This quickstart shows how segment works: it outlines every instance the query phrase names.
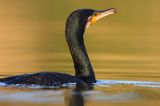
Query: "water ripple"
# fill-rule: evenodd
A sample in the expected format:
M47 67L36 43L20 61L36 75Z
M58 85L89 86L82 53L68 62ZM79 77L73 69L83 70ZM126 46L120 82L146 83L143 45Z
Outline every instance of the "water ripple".
M99 86L103 86L118 85L132 85L136 86L149 87L156 88L160 88L160 82L148 81L136 81L122 80L97 80L96 84L94 85Z
M160 88L160 82L148 81L138 81L122 80L97 80L97 82L93 85L98 86L105 87L109 87L113 85L131 85L136 86L147 87L156 88ZM60 86L47 86L33 85L35 84L30 85L22 84L8 85L4 83L0 82L0 87L12 87L27 88L60 88L64 87L66 88L70 88L76 85L74 84L76 83L70 83L64 84Z

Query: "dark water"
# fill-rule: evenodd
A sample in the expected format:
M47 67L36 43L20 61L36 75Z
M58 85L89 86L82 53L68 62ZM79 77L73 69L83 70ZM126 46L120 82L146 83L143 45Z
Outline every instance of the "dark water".
M92 27L85 32L85 43L96 74L97 82L92 90L82 91L75 91L75 84L64 85L64 88L56 88L52 87L48 89L44 89L43 87L34 85L30 86L7 86L3 83L0 83L0 105L5 106L63 106L110 106L152 106L150 105L159 106L160 104L160 35L160 29L159 31L160 23L160 15L157 11L160 9L159 5L160 1L156 0L140 0L128 1L124 0L116 1L112 0L102 1L85 0L77 1L72 0L68 1L64 0L59 1L53 0L25 0L21 1L17 0L12 1L10 0L1 0L0 7L0 77L29 73L45 71L58 72L62 72L70 74L74 74L74 70L72 60L65 40L64 31L65 20L69 13L76 9L83 8L87 8L104 9L109 7L113 7L117 9L117 14L108 17L98 22Z

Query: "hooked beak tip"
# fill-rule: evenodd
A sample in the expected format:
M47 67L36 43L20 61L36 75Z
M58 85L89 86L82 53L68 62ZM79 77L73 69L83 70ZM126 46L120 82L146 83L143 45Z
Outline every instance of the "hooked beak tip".
M115 8L111 8L111 10L115 13L117 13L117 10Z

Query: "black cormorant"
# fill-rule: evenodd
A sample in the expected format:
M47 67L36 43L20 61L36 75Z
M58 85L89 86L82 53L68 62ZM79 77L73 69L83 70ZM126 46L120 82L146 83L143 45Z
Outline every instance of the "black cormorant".
M102 18L111 14L113 14L117 11L113 8L109 8L111 9L103 10L84 9L80 9L75 11L71 13L67 19L65 32L66 38L74 64L75 70L75 76L70 75L62 73L52 72L42 72L30 74L26 74L22 75L14 76L3 78L0 79L0 82L3 82L10 85L11 84L20 84L33 85L31 84L46 86L50 86L61 85L67 83L84 83L82 82L89 83L95 83L96 81L94 72L90 61L84 44L83 35L85 31L85 29L90 27L92 25L98 20Z

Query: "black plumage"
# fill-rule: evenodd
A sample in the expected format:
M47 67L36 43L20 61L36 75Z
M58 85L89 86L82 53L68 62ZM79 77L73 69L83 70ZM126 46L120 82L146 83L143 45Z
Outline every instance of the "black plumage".
M7 84L25 84L29 85L34 84L36 85L51 86L61 85L67 83L80 83L84 82L79 79L71 75L62 73L50 72L38 72L40 73L28 74L27 74L15 76L5 78L1 78L0 81L1 82L3 82Z

